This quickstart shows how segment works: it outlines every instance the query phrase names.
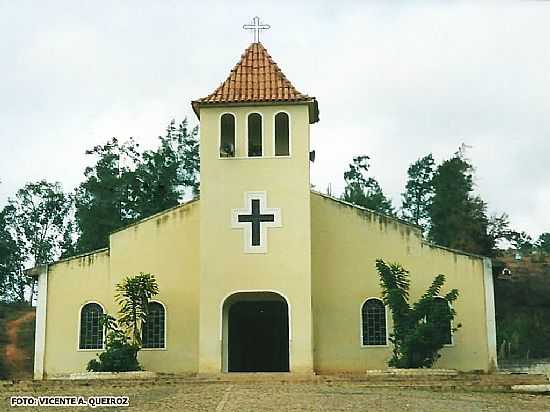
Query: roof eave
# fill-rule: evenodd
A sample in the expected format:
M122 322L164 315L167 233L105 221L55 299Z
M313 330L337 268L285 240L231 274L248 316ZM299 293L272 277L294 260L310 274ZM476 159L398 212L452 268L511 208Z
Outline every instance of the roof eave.
M233 107L273 105L290 105L307 104L309 109L309 123L312 124L319 121L319 111L318 102L315 97L310 97L303 100L277 100L255 101L218 102L206 102L199 100L195 100L191 102L192 109L200 121L200 107Z

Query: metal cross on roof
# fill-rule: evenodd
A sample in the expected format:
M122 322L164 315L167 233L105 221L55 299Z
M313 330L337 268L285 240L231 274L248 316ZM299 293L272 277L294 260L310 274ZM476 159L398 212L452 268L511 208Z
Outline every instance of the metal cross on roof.
M260 18L257 16L252 19L252 23L243 25L243 29L249 30L253 30L254 32L254 42L257 43L259 42L259 38L260 30L265 30L270 29L270 25L260 23Z

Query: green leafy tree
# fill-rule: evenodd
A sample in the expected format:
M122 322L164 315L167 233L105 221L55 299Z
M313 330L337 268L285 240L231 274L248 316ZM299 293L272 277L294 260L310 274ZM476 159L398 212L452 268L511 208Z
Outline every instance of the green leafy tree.
M389 366L404 368L414 368L431 367L440 356L439 352L448 340L449 336L449 328L456 314L451 305L458 297L459 291L454 288L442 298L449 304L445 305L439 304L438 299L445 281L445 276L441 274L436 276L431 285L421 298L413 306L409 302L410 279L409 272L397 263L387 263L379 258L376 263L384 303L389 306L392 313L393 323L393 331L390 335L390 340L393 345L393 355L389 362ZM460 325L451 330L456 331Z
M24 264L19 248L9 229L8 225L6 221L6 216L8 211L5 207L0 213L0 300L5 301L23 301L25 297L25 283L16 281L22 278L22 272Z
M69 220L63 234L61 245L61 253L60 258L67 258L78 254L77 246L77 242L75 224L74 220L70 219Z
M429 227L430 217L430 206L434 193L433 182L433 178L435 170L435 164L432 153L416 161L408 169L408 179L406 185L405 191L402 195L402 218L415 224L421 226L424 232Z
M496 248L499 241L504 240L511 241L513 232L510 228L510 224L509 217L506 213L503 213L499 215L494 214L489 218L488 227L488 233L493 242Z
M158 294L158 285L154 276L150 274L140 273L139 275L125 278L122 282L116 286L117 293L115 296L117 302L120 306L120 315L118 319L118 323L131 339L132 344L141 345L141 336L142 324L147 320L148 306L149 300L154 296Z
M68 223L67 217L71 204L71 199L63 192L60 183L50 183L43 180L35 183L28 183L16 193L15 197L9 200L9 204L6 208L6 218L8 227L16 242L18 250L26 265L33 266L50 263L60 255L63 235ZM19 273L12 278L13 284L11 288L18 291L18 300L23 301L25 288L30 287L30 301L32 302L35 284L34 279Z
M369 163L370 158L367 156L357 156L353 158L353 163L349 165L349 170L344 173L344 179L346 184L342 198L344 201L389 215L395 215L391 204L391 200L385 196L377 180L367 175L370 166Z
M513 230L511 237L511 243L517 250L523 254L529 254L533 250L534 246L532 237L524 231L518 232Z
M132 139L121 144L117 138L113 138L103 146L99 145L87 151L86 154L97 157L95 165L85 169L85 181L77 188L75 203L76 210L75 214L79 235L76 248L79 253L86 252L108 246L108 237L111 232L133 222L138 218L132 193L132 187L136 186L134 170L141 156L138 150L138 146Z
M473 253L489 256L493 254L495 242L489 233L489 219L487 215L487 205L480 197L473 194L473 167L464 157L462 152L458 152L450 159L443 162L437 169L433 178L434 195L429 209L431 224L429 231L429 236L432 241L441 245L462 250Z
M174 120L168 125L166 137L159 136L160 145L157 150L145 151L135 171L136 176L133 195L136 206L136 213L142 218L146 217L179 204L188 189L192 190L193 194L198 195L199 154L198 149L198 128L189 130L186 119L177 126Z
M538 252L542 255L550 255L550 232L545 232L540 235L535 244L535 247Z
M140 152L138 144L132 139L122 143L114 137L104 145L96 146L85 153L97 158L95 165L85 170L85 180L76 190L76 224L75 231L79 237L75 247L69 241L75 236L69 232L65 238L67 254L85 252L108 246L108 239L110 233L138 220L179 204L189 189L196 197L199 192L199 148L197 127L190 130L186 119L177 126L174 120L168 125L166 137L159 137L159 145L158 149Z

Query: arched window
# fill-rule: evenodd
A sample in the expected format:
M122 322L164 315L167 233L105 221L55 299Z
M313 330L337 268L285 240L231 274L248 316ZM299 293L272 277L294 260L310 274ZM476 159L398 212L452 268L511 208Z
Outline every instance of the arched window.
M96 303L88 303L82 307L80 315L80 330L79 349L103 349L103 328L101 324L101 318L104 312L102 307Z
M148 308L147 321L143 323L142 334L142 342L143 348L165 348L165 310L163 304L156 302L150 302Z
M220 123L220 157L235 157L235 119L234 114L226 113L221 116Z
M451 308L448 301L441 297L435 297L434 303L435 307L435 314L436 312L435 320L439 322L438 328L445 338L444 343L450 345L452 344L452 328L451 321L439 320L440 316L445 316L446 313L451 310ZM427 316L427 321L430 322L430 316Z
M384 304L380 299L374 298L366 300L362 307L362 344L366 346L387 345L386 320L386 309Z
M281 112L275 115L275 156L288 156L290 153L289 138L290 134L289 123L289 117L287 113Z
M262 156L263 152L262 147L262 118L260 114L256 113L251 113L248 117L248 157L255 157Z

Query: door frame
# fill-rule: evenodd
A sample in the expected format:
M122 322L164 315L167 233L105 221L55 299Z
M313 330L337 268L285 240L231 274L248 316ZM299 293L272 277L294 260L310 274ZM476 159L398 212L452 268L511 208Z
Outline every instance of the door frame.
M289 371L292 371L292 319L291 315L292 313L290 301L284 294L276 290L264 290L237 290L230 293L223 298L220 304L219 334L219 338L221 350L221 372L227 373L229 364L228 358L229 356L229 345L228 326L229 308L233 303L241 301L276 301L281 300L286 303L288 312L288 343L289 365Z

